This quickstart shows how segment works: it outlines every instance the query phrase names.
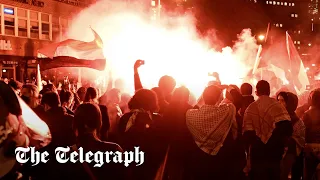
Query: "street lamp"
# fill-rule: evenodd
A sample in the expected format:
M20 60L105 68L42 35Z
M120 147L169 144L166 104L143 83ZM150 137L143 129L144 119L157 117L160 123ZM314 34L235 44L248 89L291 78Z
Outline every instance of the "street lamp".
M265 39L265 36L263 35L259 35L258 38L261 42L262 41Z

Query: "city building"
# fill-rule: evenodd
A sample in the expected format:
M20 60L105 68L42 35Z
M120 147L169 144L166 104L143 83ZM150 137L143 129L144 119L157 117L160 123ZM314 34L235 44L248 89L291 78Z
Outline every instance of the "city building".
M37 58L37 50L53 42L62 40L64 34L70 23L70 19L89 4L91 3L79 0L1 0L0 5L0 77L12 78L21 81L34 77L36 73Z

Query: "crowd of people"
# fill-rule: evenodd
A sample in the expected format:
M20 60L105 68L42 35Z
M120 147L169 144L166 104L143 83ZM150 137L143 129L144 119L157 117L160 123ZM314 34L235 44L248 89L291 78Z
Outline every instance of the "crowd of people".
M23 85L14 81L6 82L49 127L52 137L51 143L39 150L52 152L57 147L83 147L84 151L133 151L138 145L145 154L145 161L143 165L139 166L132 164L127 168L121 164L111 163L99 168L90 164L59 164L54 161L37 166L25 164L7 174L4 179L16 178L18 170L20 179L98 179L177 180L194 180L198 179L209 180L289 180L307 180L320 179L320 89L313 90L309 96L309 102L302 107L298 107L299 97L293 92L280 91L274 98L270 96L270 86L268 82L263 80L259 81L254 88L248 83L242 84L240 88L234 85L223 85L218 81L209 83L202 95L195 105L189 103L190 93L187 87L176 87L175 79L167 75L160 78L158 86L150 90L143 88L138 71L144 61L138 60L134 66L135 94L130 97L114 87L101 96L95 87L82 87L77 90L71 89L67 85L58 90L53 84L46 84L39 93L37 86L28 84Z

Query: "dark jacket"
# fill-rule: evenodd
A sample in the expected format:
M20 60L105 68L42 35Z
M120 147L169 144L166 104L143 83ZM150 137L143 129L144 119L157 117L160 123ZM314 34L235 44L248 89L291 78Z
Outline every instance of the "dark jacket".
M139 112L136 117L135 122L131 128L126 132L126 127L129 120L134 113L130 112L123 115L120 119L119 126L120 144L125 151L130 151L134 150L134 147L140 147L141 151L145 152L145 161L143 165L137 167L134 165L129 169L132 173L131 179L136 180L141 180L139 179L148 180L153 180L160 165L163 161L166 152L167 144L166 145L162 138L163 133L159 124L161 123L162 119L161 115L153 114L151 120L148 114L146 113Z
M114 163L112 162L108 164L106 163L101 167L92 167L96 164L93 162L89 164L91 171L97 180L102 180L106 179L115 180L123 180L126 178L127 174L127 169L124 165L123 163ZM89 134L86 135L82 136L81 136L77 138L78 144L78 148L81 147L85 150L83 151L86 152L90 151L94 153L98 151L101 152L123 152L122 148L117 144L114 143L101 141ZM110 159L113 158L111 154Z
M68 114L66 109L62 107L54 107L50 109L49 109L46 113L44 120L47 124L49 128L52 135L52 140L51 144L55 146L69 146L75 143L75 135L73 129L73 120L74 120L73 116Z

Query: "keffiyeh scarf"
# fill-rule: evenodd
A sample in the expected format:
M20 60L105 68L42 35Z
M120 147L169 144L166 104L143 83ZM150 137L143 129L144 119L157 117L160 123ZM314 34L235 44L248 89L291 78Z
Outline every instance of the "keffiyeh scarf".
M186 118L186 122L187 126L195 141L197 145L200 149L208 154L213 155L217 155L231 129L235 139L237 135L237 125L235 115L236 117L236 107L232 104L222 104L218 106L210 105L204 105L199 109L194 109L187 111Z
M135 110L131 110L132 115L130 117L127 123L125 131L126 132L135 124L137 115L140 113L147 113L150 119L152 120L152 113L148 111L146 111L143 109L133 109ZM146 128L148 128L151 126L147 124L146 123Z
M252 103L247 109L244 116L243 128L243 132L248 131L255 131L257 136L259 137L262 142L266 144L271 136L273 131L275 128L275 124L278 122L286 120L291 120L291 119L287 111L279 102L274 99L267 96L261 96L258 100Z

